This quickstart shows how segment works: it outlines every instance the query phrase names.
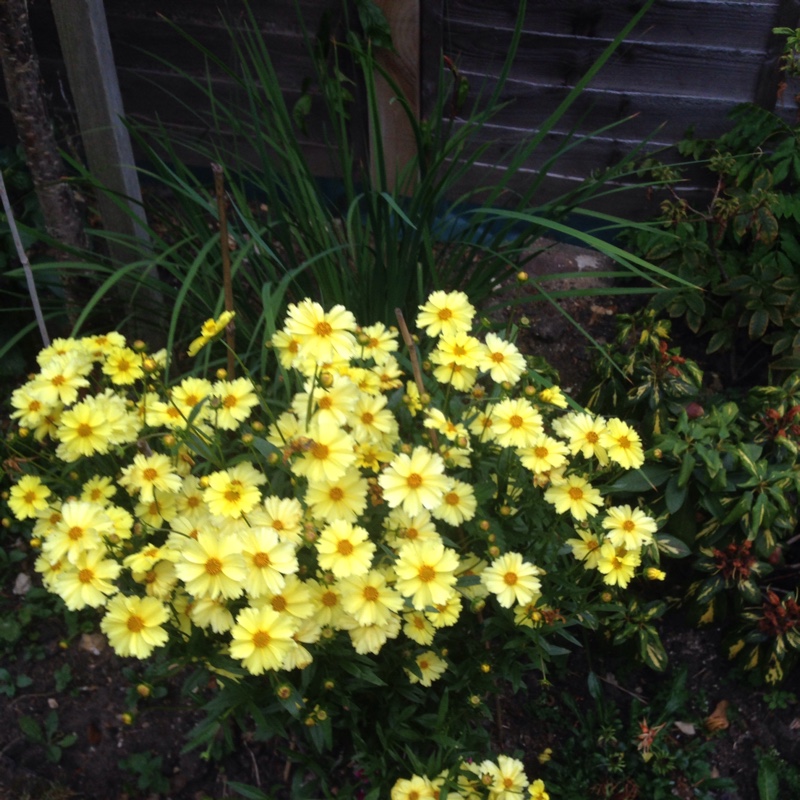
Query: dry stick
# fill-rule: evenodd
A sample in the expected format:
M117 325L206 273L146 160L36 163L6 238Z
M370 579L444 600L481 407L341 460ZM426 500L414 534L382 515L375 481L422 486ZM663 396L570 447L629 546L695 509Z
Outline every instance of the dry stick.
M0 196L18 256L23 267L29 292L40 334L45 347L49 347L51 342L46 327L40 304L32 270L20 238L2 174L0 169Z
M212 163L211 166L214 177L215 191L218 211L223 272L225 311L234 312L233 292L231 272L230 251L227 223L227 207L224 182L224 175L222 167L216 163ZM233 321L226 326L226 342L228 349L227 363L228 369L228 378L233 379L235 368L235 334Z
M421 398L426 393L418 360L416 346L410 333L406 323L401 309L395 308L395 314L398 321L398 326L404 341L408 349L416 385ZM437 432L431 428L430 432L431 442L437 452L439 448Z

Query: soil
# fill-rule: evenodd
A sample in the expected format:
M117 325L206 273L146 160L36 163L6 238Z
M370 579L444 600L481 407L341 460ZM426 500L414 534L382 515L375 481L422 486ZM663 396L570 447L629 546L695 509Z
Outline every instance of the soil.
M82 634L64 643L65 630L55 618L38 629L36 643L0 661L0 666L12 675L25 675L31 682L6 694L0 691L0 800L57 800L74 797L91 800L134 798L173 798L179 800L238 797L230 782L242 782L288 798L291 767L270 744L240 738L233 754L220 761L204 759L198 751L182 753L187 733L202 718L193 702L181 694L182 675L170 683L166 696L139 701L135 719L126 718L137 681L122 675L132 662L115 656L100 635ZM738 789L719 795L719 800L760 800L756 784L759 751L774 748L788 764L800 764L800 706L796 702L783 709L769 710L762 693L733 675L720 647L718 630L690 628L676 612L663 621L662 635L670 660L670 672L666 677L642 670L633 670L617 656L603 662L598 672L609 697L623 705L634 693L646 698L678 668L687 668L690 694L706 704L699 714L709 716L721 701L726 701L728 726L713 735L712 773L733 778ZM588 379L591 356L584 337L551 304L538 302L531 281L531 302L517 307L515 320L522 323L520 342L524 352L543 355L560 370L562 387L574 392ZM569 244L549 247L526 266L533 279L569 271L583 274L545 284L548 290L588 286L603 289L607 280L591 274L610 265ZM495 734L499 747L535 754L571 732L545 729L527 713L524 699L507 697L503 702L503 728ZM561 307L602 342L613 338L615 315L633 309L636 302L593 296L568 299ZM75 733L75 742L62 750L58 759L23 734L18 722L27 715L41 723L53 711L57 716L56 744L64 734ZM570 662L560 688L585 696L587 669L582 662ZM9 585L0 587L0 611L12 616L23 601ZM138 771L120 766L141 754L144 766ZM145 780L148 762L166 783ZM676 786L675 797L692 797L691 789ZM31 571L31 555L19 565L19 572ZM521 287L509 287L505 293L518 293ZM57 674L67 685L56 687ZM213 693L213 684L199 691ZM782 687L799 693L796 685ZM701 728L696 735L710 735Z

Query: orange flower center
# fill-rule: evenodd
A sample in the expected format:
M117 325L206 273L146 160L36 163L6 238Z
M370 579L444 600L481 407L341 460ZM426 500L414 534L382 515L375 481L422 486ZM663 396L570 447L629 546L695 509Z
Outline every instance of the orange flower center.
M375 587L371 586L367 586L364 590L363 595L366 600L370 602L374 602L378 600L379 596L379 592Z
M136 615L131 615L128 619L126 625L129 631L133 633L137 633L141 631L145 626L144 620L140 617Z
M329 495L330 499L336 501L340 501L344 496L343 490L339 487L334 487L330 490Z
M259 630L254 634L252 639L253 643L256 648L263 648L268 646L271 641L271 637L269 633L263 630Z
M444 499L447 504L453 506L458 505L460 499L458 494L454 492L450 492L445 495Z
M83 527L78 526L74 526L69 529L67 536L72 540L77 541L83 537L84 531Z
M452 318L453 314L452 310L448 308L444 308L438 311L438 318L442 321L446 321Z
M617 441L618 446L624 449L629 449L631 446L630 440L625 436L621 436Z
M332 407L333 403L329 396L325 396L320 399L318 404L320 409L328 409Z
M275 612L281 612L286 609L287 605L286 599L281 595L277 595L271 599L271 606Z
M568 492L569 495L572 500L577 501L581 500L584 495L583 490L579 487L571 487Z
M410 488L415 489L419 487L422 483L422 478L419 474L415 473L411 473L407 479L407 483Z
M333 330L329 322L325 321L321 321L315 325L314 329L316 334L321 337L325 337L330 336Z
M222 570L222 562L218 559L213 557L208 559L205 565L205 569L208 574L214 576L218 575Z
M225 500L231 503L238 503L241 499L241 494L239 490L234 488L229 488L224 494Z
M635 523L629 519L624 521L621 528L627 532L632 532L635 528Z
M512 586L516 584L518 580L517 574L509 570L504 576L503 580L507 585Z
M224 398L223 402L223 406L229 409L235 407L237 404L237 400L236 395L230 394Z
M502 363L505 359L503 353L499 352L493 352L491 355L491 360L497 363Z
M433 581L436 577L436 573L433 567L429 565L423 565L419 570L419 579L425 583Z
M337 605L338 601L336 594L332 591L328 590L321 597L321 601L324 606L331 608Z
M542 446L538 446L534 448L534 453L537 458L545 458L548 454L548 448Z
M284 530L285 527L283 522L280 520L273 520L272 525L273 529L277 531Z
M259 552L254 555L253 560L254 565L259 568L267 567L271 565L271 560L268 554L263 552Z
M81 583L90 583L95 575L92 570L88 568L84 568L78 572L78 578Z
M591 444L595 444L598 442L599 438L598 434L594 431L590 431L585 434L586 441Z
M150 467L143 471L143 477L146 481L151 482L155 480L158 475L157 469Z
M311 453L313 457L322 460L328 458L330 452L328 446L315 442L314 443L311 448Z
M511 427L516 428L520 428L523 424L523 420L521 416L515 414L509 419L509 423Z
M92 436L93 431L91 426L85 423L80 423L77 429L77 435L84 438Z
M353 544L348 540L340 540L337 544L337 551L340 555L347 556L351 555L354 550Z
M364 424L368 425L372 423L374 419L373 413L366 412L361 415L361 419Z
M66 381L65 377L60 374L53 377L51 382L53 386L59 386L63 385Z

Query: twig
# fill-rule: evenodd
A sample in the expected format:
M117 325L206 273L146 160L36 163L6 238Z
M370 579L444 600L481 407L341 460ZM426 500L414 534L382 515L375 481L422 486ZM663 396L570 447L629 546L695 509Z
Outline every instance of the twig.
M404 341L408 349L416 385L421 397L426 393L418 360L416 346L405 321L404 316L401 309L395 308L395 314L398 321L398 326ZM430 433L431 441L436 451L439 451L438 437L437 433L434 429L430 429Z
M223 273L224 298L226 311L233 312L234 308L230 256L230 248L227 221L227 207L224 180L224 173L222 167L216 163L212 163L211 166L214 177L215 190L218 212ZM226 327L226 343L228 347L227 365L229 379L234 378L235 366L235 334L233 325L229 323Z
M21 241L9 199L1 170L0 171L0 196L18 256L23 267L29 293L42 340L45 347L49 347L51 341L46 328L31 267Z

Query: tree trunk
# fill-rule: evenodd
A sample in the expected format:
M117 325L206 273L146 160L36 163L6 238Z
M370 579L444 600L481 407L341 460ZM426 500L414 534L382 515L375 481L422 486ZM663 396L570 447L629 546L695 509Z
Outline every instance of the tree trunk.
M57 256L66 260L69 256L68 249L88 250L83 221L72 191L64 179L66 170L62 161L43 93L38 58L36 54L30 28L27 0L0 0L0 60L11 112L20 142L23 146L48 235L66 249ZM67 275L61 275L66 295L68 315L73 318L81 303L75 280Z

